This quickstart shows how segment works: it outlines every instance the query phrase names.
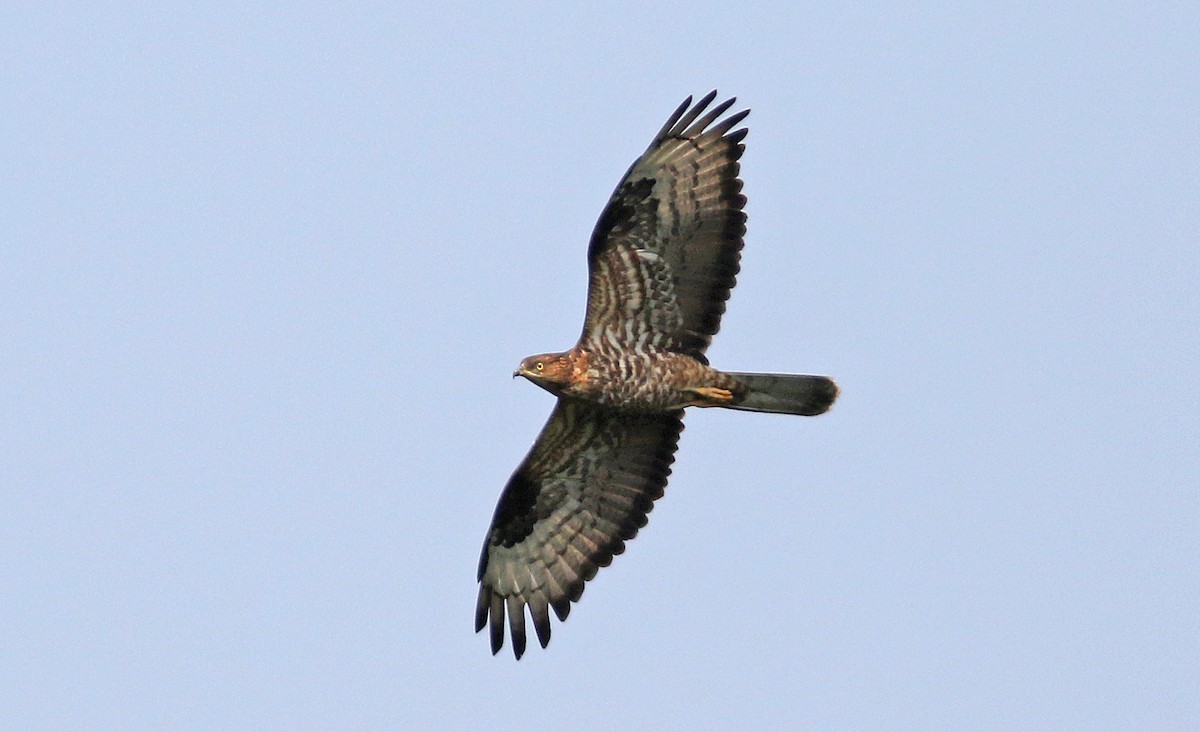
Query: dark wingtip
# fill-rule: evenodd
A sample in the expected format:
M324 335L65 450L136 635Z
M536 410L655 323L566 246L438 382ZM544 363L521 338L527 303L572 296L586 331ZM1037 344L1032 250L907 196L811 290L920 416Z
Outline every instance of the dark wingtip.
M652 144L659 142L665 138L678 121L682 117L692 104L693 97L689 95L676 109L664 124L656 135Z
M486 586L481 585L477 601L475 617L475 633L481 632L487 621L488 611L490 604L490 592Z
M526 646L524 603L518 596L510 596L507 600L507 609L509 618L510 632L512 639L512 645L515 658L519 660L524 653Z
M550 639L551 632L551 628L549 616L549 608L547 602L542 596L528 603L531 617L538 640L542 648L546 647Z
M493 656L497 654L504 644L504 600L497 594L492 594L490 601L490 625L489 629L490 633L490 643Z
M560 622L565 621L569 615L571 608L571 600L564 596L555 599L551 601L551 606Z

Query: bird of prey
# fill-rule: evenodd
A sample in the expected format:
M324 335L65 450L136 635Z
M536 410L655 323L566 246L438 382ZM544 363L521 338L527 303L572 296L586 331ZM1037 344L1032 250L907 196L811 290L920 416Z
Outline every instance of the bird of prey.
M732 98L705 112L716 96L715 90L693 105L691 96L676 109L617 186L594 229L588 249L589 281L585 321L578 343L568 351L527 357L514 372L557 396L557 404L536 441L503 490L485 541L478 570L479 592L475 618L476 632L489 625L493 655L504 645L506 614L515 657L521 658L526 646L525 607L543 648L551 638L550 609L563 621L599 568L607 566L646 523L654 501L663 495L687 406L712 407L785 414L816 415L826 412L839 394L835 382L826 376L723 372L710 367L704 353L717 329L738 272L746 220L739 169L747 128L733 129L750 113L748 109L718 120L736 101Z

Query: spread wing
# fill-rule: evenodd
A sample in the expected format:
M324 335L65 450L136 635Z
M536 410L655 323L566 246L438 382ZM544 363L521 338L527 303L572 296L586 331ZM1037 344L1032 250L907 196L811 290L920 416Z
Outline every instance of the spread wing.
M525 606L528 610L540 643L544 648L550 639L549 608L564 621L572 603L580 598L586 581L624 550L624 544L645 524L654 500L662 496L682 426L682 412L667 414L625 414L577 400L561 399L531 450L511 478L500 498L482 553L478 574L480 585L476 615L476 632L490 622L491 647L494 654L503 646L506 611L516 657L520 658L525 648Z
M750 111L744 110L713 124L736 100L731 98L700 116L716 96L715 90L692 106L690 97L673 113L642 156L636 160L612 195L593 232L589 249L589 287L587 311L581 342L585 347L636 348L649 345L689 354L704 360L703 354L717 330L738 270L746 221L738 161L744 149L745 127L730 132Z

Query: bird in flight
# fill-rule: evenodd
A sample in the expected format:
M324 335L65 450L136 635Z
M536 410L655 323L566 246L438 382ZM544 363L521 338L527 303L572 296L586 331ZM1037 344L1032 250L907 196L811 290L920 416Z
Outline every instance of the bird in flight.
M584 326L577 344L568 351L524 358L515 373L556 395L558 402L536 441L503 490L486 538L478 570L479 591L475 619L476 633L488 625L493 655L504 645L506 615L514 655L519 659L526 649L526 607L542 648L551 636L550 611L563 621L599 568L607 566L646 523L654 501L663 495L687 406L714 407L783 414L816 415L826 412L839 394L835 382L826 376L725 372L710 367L704 353L717 329L738 270L746 219L739 169L747 128L733 129L750 113L747 109L719 120L736 101L732 98L705 112L716 97L715 90L693 105L691 96L676 109L617 186L593 230L588 250L589 282Z

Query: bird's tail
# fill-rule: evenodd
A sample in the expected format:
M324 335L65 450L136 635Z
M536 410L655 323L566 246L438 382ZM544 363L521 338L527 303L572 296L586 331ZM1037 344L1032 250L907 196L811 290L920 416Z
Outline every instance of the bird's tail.
M729 404L728 408L750 411L811 416L825 413L837 398L839 390L835 382L827 376L725 372L749 388L749 393L738 404Z

